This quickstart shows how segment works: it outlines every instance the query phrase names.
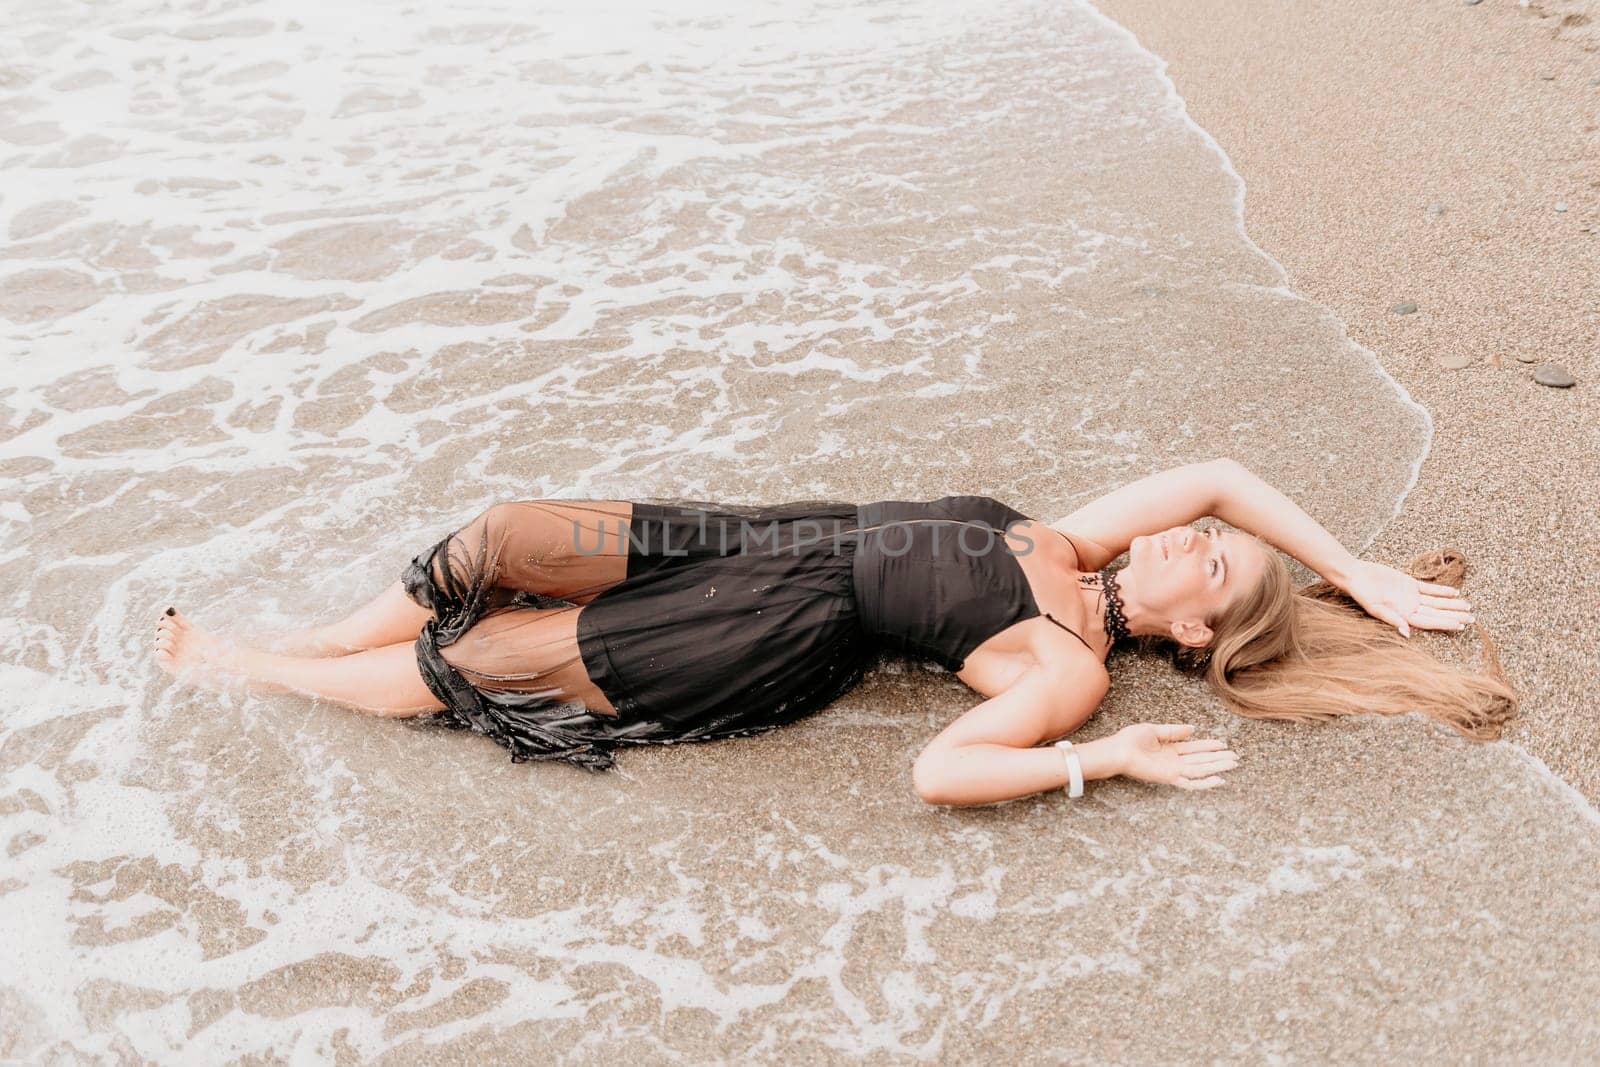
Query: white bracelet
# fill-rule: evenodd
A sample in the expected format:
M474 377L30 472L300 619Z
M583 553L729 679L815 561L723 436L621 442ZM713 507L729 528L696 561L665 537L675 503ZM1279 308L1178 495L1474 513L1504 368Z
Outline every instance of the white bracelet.
M1054 746L1061 750L1065 759L1069 775L1068 798L1077 798L1083 796L1084 784L1080 759L1077 753L1070 751L1073 743L1069 740L1064 739L1055 742Z

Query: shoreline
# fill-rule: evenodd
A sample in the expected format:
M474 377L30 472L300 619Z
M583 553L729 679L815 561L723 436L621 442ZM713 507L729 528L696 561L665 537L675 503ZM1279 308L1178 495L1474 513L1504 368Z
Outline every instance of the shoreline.
M1282 266L1294 291L1330 309L1403 392L1430 412L1432 434L1418 477L1365 554L1397 566L1430 549L1454 544L1468 555L1467 594L1498 646L1508 678L1522 697L1521 718L1506 736L1590 802L1600 803L1600 680L1591 651L1600 644L1600 581L1568 561L1600 559L1600 491L1589 476L1599 449L1594 293L1600 280L1600 187L1584 175L1600 155L1593 134L1600 68L1594 37L1573 34L1581 4L1564 3L1551 15L1513 4L1441 4L1394 10L1374 2L1310 9L1205 2L1177 11L1154 0L1096 0L1096 7L1162 60L1192 122L1214 140L1243 184L1245 229L1266 257ZM1532 382L1531 371L1544 362L1561 364L1577 378L1576 388L1554 389ZM1475 661L1478 641L1470 632L1461 638L1430 635L1445 658ZM1420 313L1396 314L1405 301L1419 305Z
M1212 152L1233 185L1233 201L1239 235L1250 249L1277 272L1279 284L1274 290L1289 300L1311 299L1295 290L1290 270L1273 254L1261 246L1250 232L1247 219L1249 193L1248 184L1235 166L1231 156L1210 131L1195 118L1172 73L1172 65L1165 56L1147 47L1131 28L1111 16L1097 0L1088 0L1088 7L1098 18L1124 36L1132 46L1149 56L1155 63L1157 75L1165 86L1169 100L1176 106L1189 130ZM1425 405L1419 403L1372 349L1350 335L1343 319L1336 317L1341 339L1367 357L1378 377L1392 388L1401 404L1421 417L1425 427L1422 451L1411 465L1410 476L1383 525L1360 547L1358 554L1368 551L1384 529L1403 513L1405 503L1417 485L1423 467L1432 451L1435 435L1432 414Z

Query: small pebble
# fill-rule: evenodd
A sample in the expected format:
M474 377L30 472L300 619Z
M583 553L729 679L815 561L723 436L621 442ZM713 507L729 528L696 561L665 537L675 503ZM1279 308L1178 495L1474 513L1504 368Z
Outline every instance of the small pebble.
M1452 353L1439 358L1437 362L1442 366L1448 369L1457 370L1465 368L1474 362L1474 356L1462 353Z
M1564 201L1558 201L1554 206L1554 210L1559 213L1565 213L1568 209L1568 204Z
M1591 86L1600 86L1600 76L1598 76L1590 79L1588 84Z
M1476 6L1483 1L1481 0L1464 0L1465 6Z
M1552 73L1547 73L1540 76L1542 80L1551 81L1555 80L1556 75Z
M1561 365L1550 363L1542 365L1535 370L1533 377L1537 383L1554 388L1569 388L1576 384L1576 379Z
M1441 216L1446 210L1443 204L1435 202L1429 205L1426 212L1431 216L1436 217Z
M1414 313L1419 309L1415 303L1409 302L1396 303L1391 307L1391 311L1395 314L1400 315L1409 315Z
M1530 364L1538 362L1538 357L1532 354L1526 353L1518 353L1516 359L1520 362L1526 364Z

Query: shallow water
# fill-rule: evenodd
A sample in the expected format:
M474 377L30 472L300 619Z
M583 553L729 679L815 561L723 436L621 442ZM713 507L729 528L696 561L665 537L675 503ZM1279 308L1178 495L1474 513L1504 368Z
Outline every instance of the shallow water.
M243 635L330 620L394 581L410 556L497 499L681 495L738 502L989 494L1045 519L1143 473L1218 454L1239 456L1356 547L1394 514L1428 445L1427 417L1242 232L1239 181L1145 51L1087 6L1029 3L539 5L500 3L409 9L385 19L339 4L14 5L0 71L0 308L10 360L0 395L0 587L5 589L0 825L5 847L0 1054L220 1058L522 1051L549 1041L578 1060L615 1056L962 1057L1019 1033L1038 1056L1162 1055L1153 1019L1193 1021L1192 1054L1291 1053L1327 1011L1365 1011L1389 984L1415 992L1430 1009L1394 1026L1420 1036L1557 996L1536 982L1428 992L1428 983L1548 923L1596 923L1596 904L1580 896L1531 916L1506 893L1508 862L1543 886L1592 873L1600 838L1560 788L1502 747L1471 748L1405 723L1318 732L1237 723L1154 666L1128 663L1091 737L1137 717L1206 721L1256 761L1203 799L1111 782L1074 807L1056 795L975 811L932 811L911 794L908 767L920 745L975 697L940 671L890 658L861 689L806 723L750 740L624 754L616 776L510 762L483 738L365 718L291 697L221 698L170 687L149 656L157 612L175 601L200 624ZM1401 763L1393 776L1351 777L1376 747ZM1355 949L1409 937L1403 960ZM1210 1032L1222 997L1237 1026Z

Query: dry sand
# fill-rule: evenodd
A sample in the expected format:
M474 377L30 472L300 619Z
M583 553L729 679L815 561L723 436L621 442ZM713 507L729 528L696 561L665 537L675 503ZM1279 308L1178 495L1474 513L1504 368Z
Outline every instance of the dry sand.
M1164 59L1193 119L1215 137L1247 184L1246 223L1252 238L1286 267L1294 289L1328 307L1433 416L1435 443L1403 511L1368 551L1371 557L1401 564L1429 548L1455 544L1469 557L1468 597L1499 645L1508 676L1525 698L1516 740L1591 799L1600 799L1600 394L1597 330L1600 326L1600 39L1596 4L1483 2L1300 4L1106 0L1100 7ZM1571 390L1538 386L1525 359L1563 364L1579 381ZM1409 300L1417 313L1397 316L1391 306Z

